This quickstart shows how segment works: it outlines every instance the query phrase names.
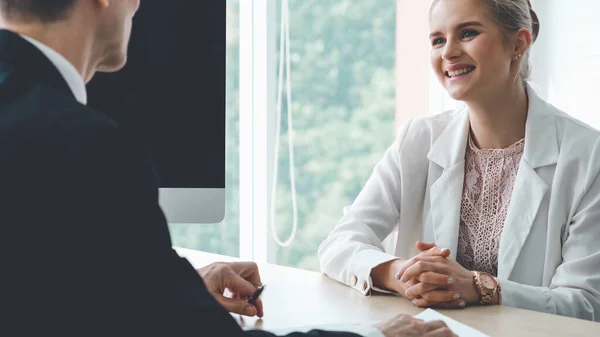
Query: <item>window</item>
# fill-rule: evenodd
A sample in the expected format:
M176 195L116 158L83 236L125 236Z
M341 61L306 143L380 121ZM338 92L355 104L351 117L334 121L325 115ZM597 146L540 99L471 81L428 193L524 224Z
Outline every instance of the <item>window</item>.
M395 0L374 1L333 0L289 0L289 21L291 84L295 181L298 216L298 228L295 238L288 248L276 246L275 260L277 264L319 271L317 248L340 218L344 207L352 203L377 162L394 138L395 82ZM287 104L284 98L282 107L281 130L275 218L279 235L283 240L290 235L293 219L292 194L289 167ZM277 13L281 12L282 1L278 1L279 6ZM281 22L278 14L278 36Z
M169 224L173 245L179 247L198 250L231 256L239 256L239 152L239 42L239 0L227 0L227 8L226 89L226 201L225 216L223 222L218 224Z

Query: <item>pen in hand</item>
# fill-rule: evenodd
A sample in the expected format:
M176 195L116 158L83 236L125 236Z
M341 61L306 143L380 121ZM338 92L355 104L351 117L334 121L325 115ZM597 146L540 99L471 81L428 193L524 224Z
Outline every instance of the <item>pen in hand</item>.
M264 290L265 285L264 284L260 286L259 286L249 299L246 301L250 304L254 305L256 301Z
M247 303L254 305L263 291L265 286L266 285L260 285L255 291L247 301ZM240 322L243 327L244 324L244 320L241 314L239 317L240 318Z

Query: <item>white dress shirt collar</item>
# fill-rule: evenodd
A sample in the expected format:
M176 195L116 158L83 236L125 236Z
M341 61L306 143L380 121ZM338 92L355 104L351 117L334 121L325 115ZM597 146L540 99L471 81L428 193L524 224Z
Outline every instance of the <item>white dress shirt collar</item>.
M64 57L54 50L42 43L27 36L20 35L25 39L31 43L41 51L55 66L61 74L71 90L77 101L84 105L87 105L87 94L85 84L81 76L74 66Z

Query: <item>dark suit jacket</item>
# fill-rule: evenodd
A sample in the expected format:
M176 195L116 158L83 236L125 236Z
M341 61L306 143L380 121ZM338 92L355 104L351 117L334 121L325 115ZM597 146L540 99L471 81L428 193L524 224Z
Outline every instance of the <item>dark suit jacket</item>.
M189 335L208 336L271 336L263 331L242 332L229 313L217 304L192 266L172 250L167 223L158 203L158 188L151 158L137 138L101 113L78 103L57 69L39 50L14 33L0 29L0 210L2 253L0 270L2 289L0 300L3 330L12 335L28 335L39 332L44 335L169 336ZM311 336L345 336L350 334L313 331Z

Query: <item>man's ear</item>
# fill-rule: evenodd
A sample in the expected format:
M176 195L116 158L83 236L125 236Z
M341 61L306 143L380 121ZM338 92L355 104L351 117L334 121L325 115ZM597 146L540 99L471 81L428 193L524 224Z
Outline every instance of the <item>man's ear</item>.
M94 0L99 7L102 8L108 8L110 5L111 0Z

